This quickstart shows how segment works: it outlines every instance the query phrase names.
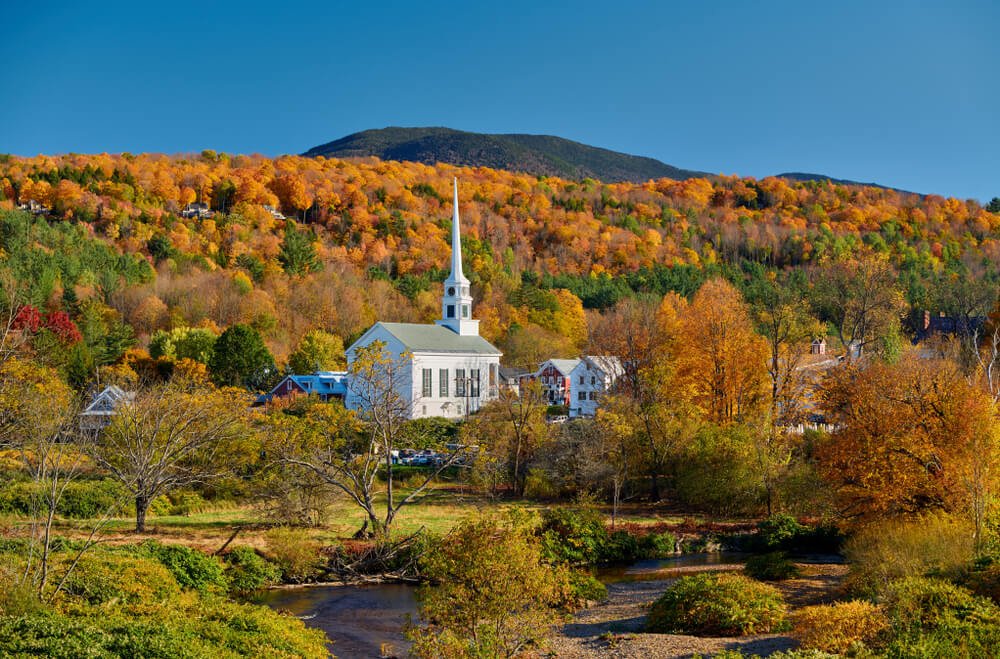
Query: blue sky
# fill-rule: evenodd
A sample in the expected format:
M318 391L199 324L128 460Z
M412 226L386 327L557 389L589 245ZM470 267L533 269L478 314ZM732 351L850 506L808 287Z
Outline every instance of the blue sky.
M753 176L805 171L984 201L1000 193L1000 3L986 1L924 2L561 2L215 2L19 2L3 8L5 30L0 42L0 151L19 154L119 151L191 152L207 148L236 153L290 154L368 127L436 125L474 131L552 134L607 148L654 157L680 167Z

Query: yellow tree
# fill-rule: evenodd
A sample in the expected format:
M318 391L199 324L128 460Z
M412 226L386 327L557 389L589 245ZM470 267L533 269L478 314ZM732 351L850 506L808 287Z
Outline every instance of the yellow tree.
M678 324L678 333L673 352L676 364L675 385L682 396L699 409L706 420L724 425L735 422L751 420L764 410L767 397L767 342L755 332L748 308L738 291L722 279L711 279L697 292Z
M824 477L836 487L842 513L850 520L866 520L914 515L927 510L970 511L981 534L984 505L995 486L998 455L994 404L987 394L967 381L956 364L950 361L922 359L911 352L896 364L880 362L847 364L833 371L822 384L821 401L827 418L837 428L818 450L819 467Z

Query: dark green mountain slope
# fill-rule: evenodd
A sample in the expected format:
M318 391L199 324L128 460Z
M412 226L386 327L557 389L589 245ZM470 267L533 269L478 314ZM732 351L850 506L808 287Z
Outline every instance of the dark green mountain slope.
M680 169L651 158L635 156L590 146L553 136L516 134L485 134L460 131L447 128L405 128L392 127L356 133L311 149L302 155L342 158L376 156L384 160L416 161L431 164L442 162L463 166L480 166L539 175L549 175L572 179L593 178L608 182L624 181L637 182L660 178L684 179L708 175L703 172Z

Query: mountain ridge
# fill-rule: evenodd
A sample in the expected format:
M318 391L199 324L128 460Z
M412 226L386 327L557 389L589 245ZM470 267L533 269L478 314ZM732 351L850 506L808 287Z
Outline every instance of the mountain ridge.
M300 155L308 157L354 158L377 157L383 160L420 162L431 165L441 162L459 166L479 166L537 175L554 176L571 179L593 178L605 182L626 182L641 183L651 179L667 178L678 180L701 177L714 178L719 174L677 167L653 158L628 154L585 144L557 136L516 133L493 134L463 131L445 127L390 127L360 131L311 148ZM796 181L828 181L835 184L876 187L911 194L920 194L876 183L837 178L822 174L801 172L785 172L773 176Z

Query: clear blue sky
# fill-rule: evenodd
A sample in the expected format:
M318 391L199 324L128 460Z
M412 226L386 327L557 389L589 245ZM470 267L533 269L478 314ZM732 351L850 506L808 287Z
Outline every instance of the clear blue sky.
M497 2L179 2L11 2L2 11L5 29L0 41L0 151L25 155L77 152L190 152L207 148L236 153L290 154L368 127L439 125L474 131L554 134L598 146L654 157L680 167L755 176L799 170L984 201L1000 194L1000 3L984 0L944 2L865 1L829 2L544 2L540 0Z

